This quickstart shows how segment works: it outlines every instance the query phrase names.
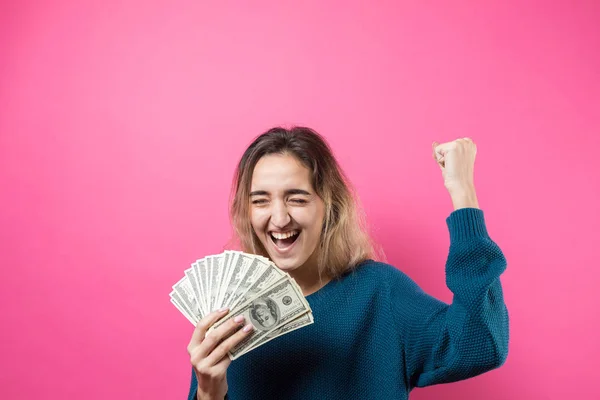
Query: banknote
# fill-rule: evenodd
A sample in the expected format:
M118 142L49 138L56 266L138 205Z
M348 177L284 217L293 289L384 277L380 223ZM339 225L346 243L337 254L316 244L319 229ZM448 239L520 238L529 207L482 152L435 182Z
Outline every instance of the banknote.
M231 309L235 307L239 303L240 297L244 296L248 289L266 273L270 270L274 270L279 268L274 267L258 258L254 258L243 275L236 289L231 294L227 306Z
M240 287L241 282L246 280L244 275L258 273L257 264L262 261L248 254L243 253L234 253L233 254L229 268L223 283L223 294L220 300L220 305L223 307L230 307L232 303L241 294L240 292L245 289ZM266 265L268 263L262 263Z
M199 309L197 300L192 287L187 277L183 277L174 285L172 287L171 297L176 299L190 314L193 320L198 321L200 320L202 316Z
M231 308L235 307L239 304L243 304L250 298L254 297L260 292L276 282L284 276L283 272L277 268L265 268L259 276L255 276L251 279L243 283L247 284L247 287L235 292L231 304Z
M198 286L199 284L197 279L195 270L191 267L184 271L185 276L190 285L198 306L199 310L198 314L202 316L206 315L206 312L203 306L202 302L202 298L197 298L195 294L201 292Z
M232 360L278 337L313 323L314 319L310 306L304 297L300 288L290 275L280 270L273 262L262 256L231 250L227 250L220 254L209 255L195 261L184 272L184 276L171 288L170 301L191 324L196 325L204 316L217 309L228 307L231 311L221 320L214 324L211 330L237 315L244 315L246 321L252 323L255 329L228 354Z
M173 297L171 297L170 300L173 305L178 309L191 324L196 325L197 323L191 314L180 301Z
M240 356L245 350L250 349L253 345L261 340L271 332L300 316L309 312L310 309L304 301L302 293L297 286L289 276L284 276L282 279L231 311L226 317L218 321L211 329L215 329L232 318L243 315L246 321L250 321L255 329L248 335L229 352L229 356L233 360Z
M206 293L205 285L207 284L206 271L207 269L206 264L206 260L200 259L192 264L192 269L194 272L193 276L196 280L196 284L192 286L195 291L195 294L197 299L203 315L207 315L210 311L206 302L208 300L203 296L198 295L201 293Z

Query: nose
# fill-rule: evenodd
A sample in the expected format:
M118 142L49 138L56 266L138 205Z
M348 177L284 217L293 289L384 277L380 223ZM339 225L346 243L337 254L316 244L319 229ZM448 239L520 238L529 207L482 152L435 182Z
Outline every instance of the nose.
M277 229L282 229L286 226L291 222L291 218L288 212L287 208L283 202L277 202L272 206L271 218L271 222Z

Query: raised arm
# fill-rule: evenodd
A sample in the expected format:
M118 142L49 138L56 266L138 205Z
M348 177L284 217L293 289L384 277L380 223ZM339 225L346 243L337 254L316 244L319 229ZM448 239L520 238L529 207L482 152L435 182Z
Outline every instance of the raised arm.
M397 320L398 329L404 345L406 365L405 378L411 387L421 387L460 380L478 375L498 367L505 362L508 351L509 325L508 313L503 298L500 276L506 268L506 260L500 248L491 240L486 229L483 211L476 208L461 208L453 212L447 219L450 235L450 249L446 264L446 283L454 295L451 305L444 303L427 294L406 276L392 283L390 290L392 307Z

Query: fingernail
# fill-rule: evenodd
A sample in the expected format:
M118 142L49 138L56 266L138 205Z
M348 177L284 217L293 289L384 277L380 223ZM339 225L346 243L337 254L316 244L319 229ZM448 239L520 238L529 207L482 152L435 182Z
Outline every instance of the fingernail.
M229 309L226 307L222 308L217 311L220 313L227 311Z
M244 320L244 316L242 315L240 315L234 318L234 322L239 323L243 322Z
M247 325L243 328L244 333L245 332L249 332L253 329L253 325L251 324L249 324Z

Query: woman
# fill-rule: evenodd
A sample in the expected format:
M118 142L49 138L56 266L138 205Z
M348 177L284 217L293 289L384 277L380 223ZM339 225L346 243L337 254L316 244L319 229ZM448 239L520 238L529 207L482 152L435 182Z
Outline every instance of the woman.
M348 183L325 141L315 131L302 127L290 129L274 128L258 137L248 148L239 163L233 187L231 213L233 224L243 250L268 257L282 270L290 274L301 287L314 315L314 324L284 335L231 362L225 354L254 329L249 321L231 320L206 335L207 330L229 310L214 311L199 322L188 346L193 368L189 399L326 399L406 399L413 388L465 379L499 367L506 360L508 345L508 318L499 277L506 267L506 261L500 249L489 237L482 212L478 206L473 180L476 145L468 138L433 146L433 155L440 167L455 209L446 220L450 236L450 250L446 265L447 284L454 295L452 304L448 305L426 294L406 275L392 266L374 261L373 248L363 225Z

